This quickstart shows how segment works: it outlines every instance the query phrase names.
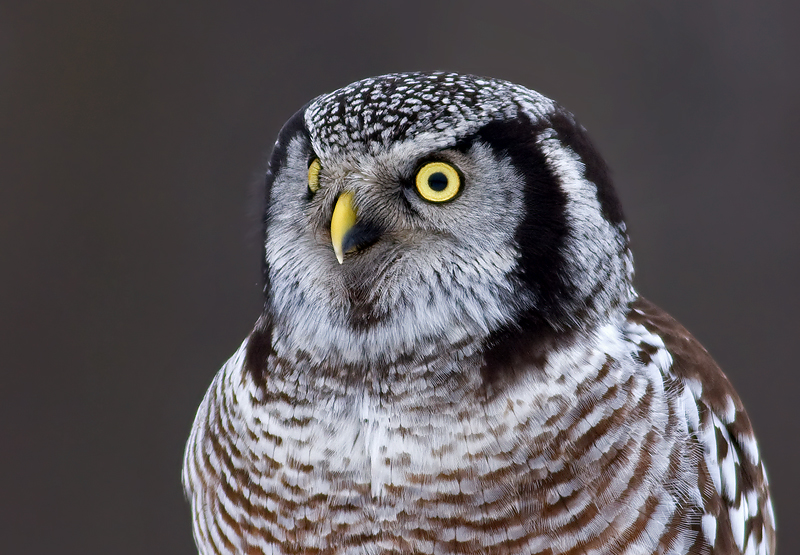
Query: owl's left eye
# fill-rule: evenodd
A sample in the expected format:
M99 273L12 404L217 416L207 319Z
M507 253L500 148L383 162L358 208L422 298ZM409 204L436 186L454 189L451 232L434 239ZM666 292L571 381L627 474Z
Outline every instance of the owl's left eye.
M461 178L459 172L451 165L447 163L438 161L426 163L418 170L415 181L417 190L421 197L428 201L438 203L448 201L455 197L461 188Z
M320 187L319 180L319 176L321 168L321 164L318 158L315 158L309 166L308 171L308 187L311 193L314 193L318 191Z

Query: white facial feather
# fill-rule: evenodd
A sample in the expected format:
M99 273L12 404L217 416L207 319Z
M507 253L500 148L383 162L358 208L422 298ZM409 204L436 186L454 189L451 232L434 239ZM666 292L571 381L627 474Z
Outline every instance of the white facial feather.
M467 153L449 152L465 175L465 184L458 201L444 209L413 197L410 201L422 217L415 219L393 206L400 187L396 175L408 169L409 157L428 150L431 144L398 145L382 155L362 159L356 164L344 157L324 158L319 202L305 209L306 178L300 140L289 144L286 171L278 175L273 186L266 252L274 311L280 316L274 324L282 331L277 338L287 350L302 348L318 360L336 359L353 362L368 359L385 360L412 350L425 357L419 349L438 337L453 345L468 338L484 336L511 319L522 302L509 279L519 257L511 232L522 213L521 181L508 162L498 161L484 145L476 145ZM353 310L346 289L352 286L333 255L327 230L328 219L312 213L313 209L324 211L343 190L353 191L360 216L377 218L384 227L387 245L380 258L373 260L373 272L370 276L374 307L388 315L385 321L371 324L365 329L355 328L348 315ZM347 259L344 265L364 263Z

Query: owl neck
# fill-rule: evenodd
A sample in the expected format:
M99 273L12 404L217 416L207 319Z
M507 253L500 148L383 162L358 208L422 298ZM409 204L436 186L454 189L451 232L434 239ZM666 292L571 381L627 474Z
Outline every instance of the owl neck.
M443 329L436 329L430 321L422 320L418 326L409 326L417 334L404 337L398 330L397 322L387 322L360 330L321 319L309 319L303 327L294 320L266 311L247 341L246 369L259 383L267 380L276 367L295 369L300 374L320 377L330 382L339 382L345 388L372 388L374 393L407 388L412 383L418 392L427 387L450 390L456 398L466 393L490 395L507 387L522 375L545 368L560 356L563 364L565 353L572 352L576 343L592 349L602 341L607 329L620 329L628 304L636 295L632 288L627 288L631 299L621 299L602 313L585 319L582 328L555 328L540 318L520 314L490 328L469 318L454 321Z

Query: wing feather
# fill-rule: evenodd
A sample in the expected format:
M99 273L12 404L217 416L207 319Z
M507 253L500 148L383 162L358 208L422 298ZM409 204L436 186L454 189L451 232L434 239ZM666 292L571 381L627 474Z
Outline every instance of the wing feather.
M632 304L629 319L643 326L650 332L661 337L673 360L670 371L674 378L683 383L686 395L694 401L698 417L689 421L690 431L695 433L704 453L698 474L703 498L705 514L696 526L711 548L710 554L722 555L756 553L773 554L775 550L775 526L765 469L761 459L751 423L735 390L711 356L687 330L666 313L645 299L640 298Z

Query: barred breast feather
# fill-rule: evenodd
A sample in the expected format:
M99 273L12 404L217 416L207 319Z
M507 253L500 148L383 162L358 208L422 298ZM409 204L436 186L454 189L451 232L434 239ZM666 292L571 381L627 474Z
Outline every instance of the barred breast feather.
M705 350L680 325L644 299L634 301L620 332L613 322L542 357L540 350L514 344L515 377L487 385L485 348L479 344L466 344L448 354L386 368L325 368L263 348L270 328L258 328L218 374L199 410L187 450L183 479L194 508L194 529L202 554L323 553L475 553L728 554L773 553L774 525L763 468L749 422L734 391Z

